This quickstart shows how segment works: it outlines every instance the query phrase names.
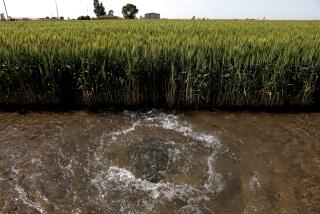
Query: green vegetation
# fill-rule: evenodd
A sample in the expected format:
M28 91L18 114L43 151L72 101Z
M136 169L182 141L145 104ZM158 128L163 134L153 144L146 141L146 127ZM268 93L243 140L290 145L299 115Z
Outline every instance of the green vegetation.
M126 4L128 5L123 6L122 11L122 13L125 19L135 19L136 17L136 15L139 11L135 5L131 4Z
M320 22L283 21L155 21L122 21L19 22L10 23L6 22L0 24L0 104L79 104L88 106L101 105L176 107L269 106L313 106L320 103Z
M94 12L96 15L98 17L106 15L105 8L103 4L104 3L100 3L99 0L93 0Z
M76 19L78 20L91 20L91 17L87 15L88 16L81 16Z

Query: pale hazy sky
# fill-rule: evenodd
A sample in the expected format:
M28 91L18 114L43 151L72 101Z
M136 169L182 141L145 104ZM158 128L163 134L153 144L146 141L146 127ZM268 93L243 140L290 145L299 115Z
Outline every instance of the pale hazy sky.
M133 3L140 9L138 16L142 15L147 12L159 12L163 18L190 18L193 16L199 17L224 19L243 18L253 18L260 19L264 17L268 19L320 19L320 0L101 0L105 6L107 11L111 9L115 10L115 15L121 15L121 7L127 3ZM5 0L7 5L9 16L16 17L35 17L56 16L56 13L54 0ZM90 16L94 16L93 11L93 0L57 0L60 16L75 18L81 15L87 15L87 11ZM0 13L5 11L1 0L0 1Z

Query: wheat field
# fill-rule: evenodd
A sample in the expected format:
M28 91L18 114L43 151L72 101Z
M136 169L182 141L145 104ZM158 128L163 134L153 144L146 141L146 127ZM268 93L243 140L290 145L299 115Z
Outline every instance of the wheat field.
M239 106L258 107L312 106L320 104L320 21L284 21L170 20L149 21L135 20L123 21L59 21L7 22L0 22L0 105L59 104L65 105L72 104L86 106L128 106L173 107L234 107Z

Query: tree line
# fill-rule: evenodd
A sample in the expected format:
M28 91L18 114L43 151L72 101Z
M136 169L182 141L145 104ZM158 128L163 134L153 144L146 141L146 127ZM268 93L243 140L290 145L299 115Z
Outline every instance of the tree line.
M139 11L135 5L129 3L122 7L122 13L125 19L135 19L136 17L136 15ZM104 6L102 2L99 2L99 0L93 0L94 12L98 18L106 15L106 11ZM109 15L113 15L113 11L111 9L108 14ZM84 17L88 19L88 16L86 16Z

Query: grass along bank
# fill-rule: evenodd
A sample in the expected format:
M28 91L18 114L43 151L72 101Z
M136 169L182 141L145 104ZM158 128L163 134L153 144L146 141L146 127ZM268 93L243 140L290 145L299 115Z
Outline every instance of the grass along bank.
M320 21L181 21L165 20L157 21L118 21L10 22L0 23L0 105L49 105L53 104L91 106L139 106L162 107L263 107L315 106L320 103Z

